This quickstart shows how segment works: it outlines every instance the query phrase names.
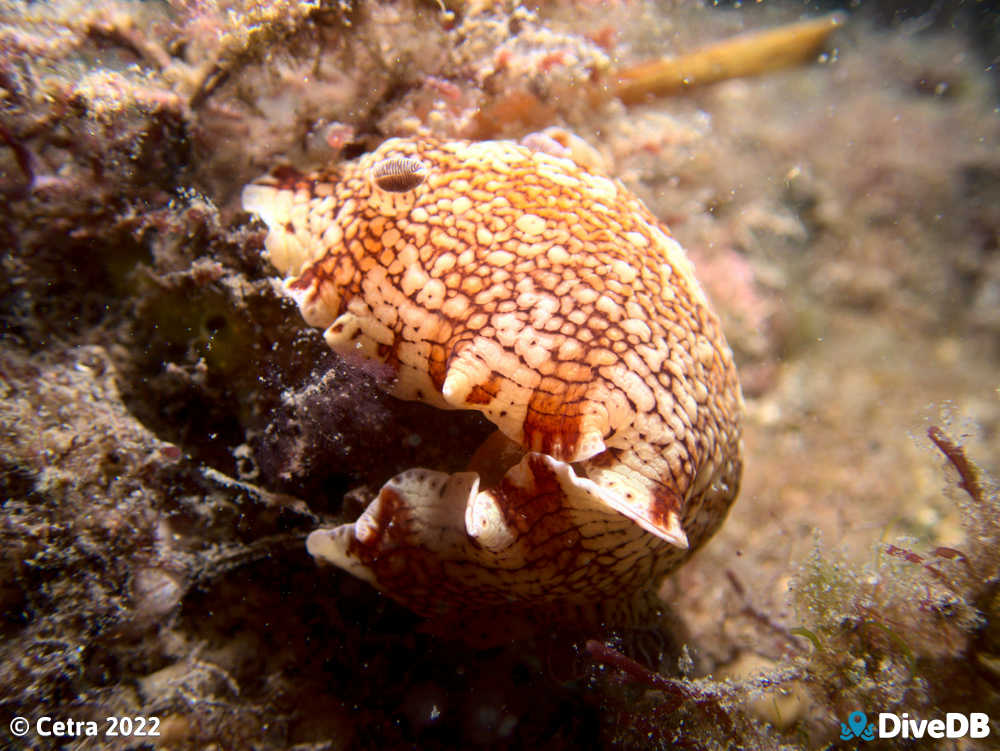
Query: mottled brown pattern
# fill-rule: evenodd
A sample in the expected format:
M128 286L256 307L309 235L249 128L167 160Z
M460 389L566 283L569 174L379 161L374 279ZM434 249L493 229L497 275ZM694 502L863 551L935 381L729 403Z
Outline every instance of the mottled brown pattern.
M345 354L381 360L396 372L393 394L444 408L478 409L525 453L496 488L480 488L474 474L405 473L391 481L356 524L311 535L310 551L361 576L421 613L462 606L597 600L621 596L676 566L716 530L737 493L741 468L739 423L742 402L731 353L683 251L645 207L618 182L585 170L570 160L509 143L395 139L339 170L308 176L282 171L246 187L243 204L268 222L267 251L309 324L324 328L331 347Z

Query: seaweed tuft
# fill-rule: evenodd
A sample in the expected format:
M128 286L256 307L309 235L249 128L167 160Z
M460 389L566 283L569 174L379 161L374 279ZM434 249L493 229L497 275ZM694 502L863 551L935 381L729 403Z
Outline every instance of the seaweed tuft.
M888 712L926 718L942 716L947 712L987 711L996 716L1000 703L997 640L997 597L1000 581L1000 501L995 483L986 478L960 445L936 425L927 431L931 441L945 457L949 488L962 514L965 539L961 546L920 548L910 541L878 542L873 563L863 569L852 568L818 545L800 570L793 597L803 624L796 632L812 643L811 654L804 665L807 686L818 708L828 716L831 729L856 709L870 713Z

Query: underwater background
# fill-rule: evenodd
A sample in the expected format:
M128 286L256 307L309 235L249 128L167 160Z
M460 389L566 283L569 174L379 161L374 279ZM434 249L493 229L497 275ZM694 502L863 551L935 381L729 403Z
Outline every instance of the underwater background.
M571 0L538 3L195 0L0 2L0 669L0 748L338 749L451 748L894 748L902 739L841 740L852 711L935 719L952 712L990 714L991 736L952 742L956 748L995 748L1000 726L1000 378L1000 125L997 66L1000 14L990 3L726 3ZM264 226L238 206L241 187L280 163L307 169L362 155L393 134L516 139L554 126L586 140L687 249L735 353L746 401L743 490L721 531L659 590L664 610L654 622L630 629L544 629L489 647L434 629L363 582L312 562L303 540L314 527L354 518L386 479L411 466L460 471L492 427L481 417L397 401L380 390L381 372L337 358L285 299L263 254ZM725 40L835 14L817 49L804 41L795 65L757 72ZM734 76L710 85L690 80L668 92L648 81L627 98L616 82L646 61L683 58L719 44ZM156 737L17 737L8 722L45 716L100 724L110 715L160 719ZM942 740L906 739L907 748L942 748Z

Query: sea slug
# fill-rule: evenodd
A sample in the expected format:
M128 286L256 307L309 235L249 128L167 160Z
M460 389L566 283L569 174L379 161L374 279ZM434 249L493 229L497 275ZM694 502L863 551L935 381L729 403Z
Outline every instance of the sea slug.
M682 248L644 205L619 182L558 155L512 143L393 138L359 160L310 175L282 167L243 189L243 206L267 223L266 250L308 325L324 329L328 345L344 355L378 360L393 371L392 394L441 408L479 410L506 437L492 440L485 463L497 478L487 488L476 471L452 474L414 468L390 480L355 523L314 531L306 541L309 552L367 581L418 613L431 615L470 609L598 602L625 598L677 566L718 529L737 493L742 469L740 427L742 399L730 349Z

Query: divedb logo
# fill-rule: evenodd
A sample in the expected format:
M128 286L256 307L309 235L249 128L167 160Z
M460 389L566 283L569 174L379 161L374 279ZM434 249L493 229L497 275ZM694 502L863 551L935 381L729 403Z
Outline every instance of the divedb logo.
M934 739L947 738L967 738L980 739L990 735L990 719L986 713L974 712L966 714L950 712L946 714L944 719L911 719L908 714L879 713L877 723L870 723L864 712L856 711L849 715L846 723L841 723L840 740L858 739L865 741L882 738L920 739L925 737Z

